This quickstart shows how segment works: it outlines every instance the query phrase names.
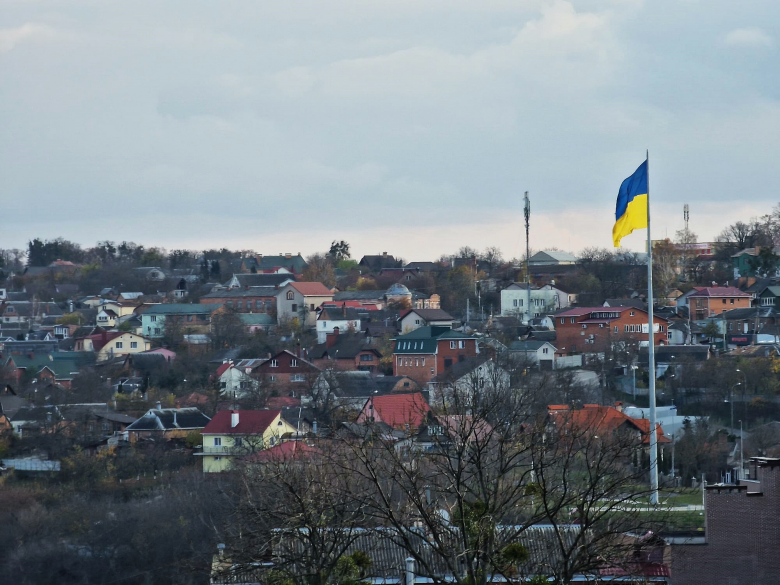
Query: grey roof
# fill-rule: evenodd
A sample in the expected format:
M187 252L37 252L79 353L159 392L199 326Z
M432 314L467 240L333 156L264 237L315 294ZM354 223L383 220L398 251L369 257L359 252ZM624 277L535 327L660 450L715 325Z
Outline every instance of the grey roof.
M491 359L488 355L479 355L467 359L463 361L455 363L444 371L434 377L431 381L432 383L456 380L468 375L480 366Z
M10 420L21 408L29 408L33 406L28 401L21 397L10 393L4 390L5 391L0 391L0 414L5 414Z
M671 363L678 362L685 358L702 361L708 358L710 353L710 347L706 344L700 345L676 345L672 346L666 345L655 347L655 357L657 363ZM640 347L638 357L639 364L648 364L648 347Z
M735 320L739 320L755 318L758 310L760 318L776 318L778 315L774 308L775 307L753 307L747 308L732 309L717 316L717 319Z
M578 259L574 256L566 252L551 250L546 250L538 252L529 258L529 262L549 263L550 261L557 262L576 262Z
M361 300L372 300L383 301L386 290L360 290L358 291L339 291L334 294L334 301Z
M278 288L274 286L255 286L247 288L218 289L200 297L205 299L216 298L233 298L256 297L274 297L278 292Z
M415 269L426 272L436 272L444 270L442 266L434 262L424 261L419 262L410 262L405 265L404 268L409 269Z
M620 298L618 299L613 298L611 299L606 299L603 304L604 307L631 307L638 308L644 310L647 308L647 304L639 299Z
M83 420L91 416L119 423L129 424L135 421L135 417L117 412L110 408L105 404L82 404L62 405L57 407L63 419L72 421L77 420Z
M449 313L441 309L413 309L409 311L416 314L426 321L453 321L454 319Z
M552 343L557 340L557 332L553 330L548 331L546 330L539 330L537 331L532 331L529 335L529 340L544 341Z
M127 431L158 431L180 429L201 429L205 427L211 419L194 407L180 408L151 409L140 418L127 427Z
M172 315L181 314L185 315L190 314L211 314L223 305L220 303L208 303L204 304L165 304L153 305L142 314L147 315Z

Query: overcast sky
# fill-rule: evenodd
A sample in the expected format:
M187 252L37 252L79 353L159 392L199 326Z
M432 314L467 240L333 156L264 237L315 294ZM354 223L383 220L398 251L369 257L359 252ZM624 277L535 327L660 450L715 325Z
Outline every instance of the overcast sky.
M325 251L333 239L347 239L357 256L385 251L412 260L434 259L463 245L501 247L508 258L522 254L522 191L529 190L532 202L531 247L579 250L585 246L610 246L617 189L650 149L654 237L672 236L682 225L683 203L691 204L691 229L706 241L731 222L767 212L780 201L780 1L776 0L440 0L62 1L0 0L0 247L22 247L30 237L67 237L88 246L106 238L174 248L241 247L268 253ZM643 249L644 230L623 240L628 248Z

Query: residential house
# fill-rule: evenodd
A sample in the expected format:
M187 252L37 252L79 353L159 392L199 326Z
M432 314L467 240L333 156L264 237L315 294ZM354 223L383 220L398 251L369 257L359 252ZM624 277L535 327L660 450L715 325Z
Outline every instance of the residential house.
M69 435L85 438L90 437L95 438L118 434L124 432L128 426L136 420L133 416L117 412L110 408L104 403L93 403L91 404L69 404L56 407L61 417L61 426Z
M267 313L275 315L278 290L275 286L258 286L258 287L223 289L213 291L201 297L199 302L203 304L217 303L223 305L240 313Z
M126 427L130 443L145 439L163 440L168 441L174 439L183 439L190 433L202 431L211 419L195 407L181 408L161 408L158 402L158 408L150 409L141 417Z
M555 370L555 356L558 350L552 343L546 341L534 340L528 340L526 341L515 341L511 343L508 349L509 355L520 363L538 365L541 370Z
M333 292L320 282L291 282L279 289L276 294L277 304L277 317L279 321L296 319L303 322L306 327L315 327L317 315L316 310L325 302L333 301Z
M225 283L224 287L231 289L239 288L244 289L259 287L271 287L278 288L288 283L296 280L295 275L285 269L280 268L277 272L269 273L237 273L232 276L230 280Z
M97 325L104 328L111 328L115 327L118 317L117 313L111 309L101 308L98 312L96 319Z
M185 304L160 304L151 306L141 314L143 335L150 338L159 338L163 336L166 325L171 324L178 326L184 331L204 332L209 330L211 319L214 313L223 306L219 303L197 304Z
M477 355L479 351L476 337L461 332L455 331L448 327L434 326L426 326L394 339L393 376L405 375L413 379L420 384L426 384L433 378L444 371L455 363Z
M757 247L743 249L731 256L734 278L747 277L756 276L756 264L763 247L755 246ZM770 271L770 273L765 275L771 277L780 276L780 266L775 266L774 270ZM771 251L775 254L780 254L780 248L775 248Z
M344 302L341 307L327 305L323 305L316 318L316 326L318 343L324 344L328 335L337 332L343 334L351 332L357 332L361 330L361 313L357 310L353 308L348 308ZM366 311L361 311L364 316Z
M456 404L473 404L481 396L509 391L510 385L510 376L508 372L496 364L492 357L485 355L478 355L454 364L431 379L428 384L429 394L431 403L438 406Z
M711 319L717 323L720 331L724 331L724 322L727 342L731 345L745 345L759 343L773 343L777 341L778 333L778 312L772 306L762 307L757 307L729 310Z
M678 296L675 301L675 305L679 308L685 307L684 308L688 309L690 305L689 301L689 297L699 291L704 290L705 287L694 287Z
M368 271L378 273L383 269L397 267L399 264L393 256L384 252L380 255L366 255L362 257L358 264L359 266L368 270Z
M102 332L75 340L74 350L81 352L94 352L96 356L96 361L101 362L117 356L140 353L151 349L151 342L142 336L128 332L110 331L112 332L102 331Z
M555 250L539 251L533 255L528 259L528 263L530 266L543 265L548 265L552 264L557 265L573 265L577 263L578 259L574 256L566 252Z
M374 374L378 372L380 359L382 355L376 348L371 346L367 339L361 334L341 334L337 328L333 333L328 334L324 343L317 344L308 352L308 356L314 365L321 369L334 369L342 371L362 371Z
M215 375L218 381L220 392L223 396L228 397L239 398L258 390L261 384L257 367L269 360L266 358L258 358L256 359L245 359L234 361L230 361L223 364L218 368Z
M777 517L780 510L780 458L751 457L749 464L750 476L733 483L717 483L705 487L705 531L698 537L679 539L672 547L672 570L675 582L687 585L730 585L734 583L767 584L780 583L780 557L777 553Z
M513 316L523 321L554 311L558 296L553 290L543 289L530 285L530 311L528 305L528 284L515 282L501 291L501 316Z
M774 285L765 287L757 297L757 301L755 304L763 308L770 307L780 311L780 286Z
M253 368L253 375L261 376L268 382L293 392L297 395L308 392L312 384L320 374L320 369L311 362L287 350L283 350Z
M138 267L132 269L136 275L143 277L146 280L152 282L161 282L165 280L167 276L164 270L159 267Z
M555 310L568 308L577 302L578 295L574 293L568 293L560 289L555 286L555 280L550 283L541 286L539 290L550 291L555 294L554 301L554 308Z
M276 319L272 314L266 313L241 313L238 315L242 324L250 334L260 331L267 332L276 327Z
M648 451L650 446L651 430L649 419L642 419L632 418L623 412L622 403L617 403L616 407L593 404L584 404L581 409L573 409L565 405L549 405L548 410L549 422L557 428L568 428L576 431L586 437L606 436L619 430L624 430L635 433L643 450ZM660 424L656 424L655 432L658 445L668 444L672 441L666 437Z
M4 367L7 375L19 382L25 374L42 382L50 382L59 384L66 389L69 389L73 380L79 373L79 368L92 362L94 358L79 352L53 352L46 354L34 354L12 355L4 359Z
M569 355L580 353L599 353L605 351L612 343L647 344L649 340L647 311L631 307L579 307L555 314L556 346L560 354ZM667 319L654 315L654 335L655 345L667 344Z
M439 326L452 327L454 319L450 314L441 309L410 309L401 313L399 321L400 325L400 330L405 334L421 327L432 326Z
M422 393L417 392L408 394L393 394L368 398L356 421L360 424L375 424L384 423L395 429L412 432L421 427L427 419L430 408Z
M705 287L687 296L692 319L700 321L719 314L727 312L728 310L740 308L750 308L752 296L734 287Z
M350 307L350 303L359 303L361 307L367 306L375 306L380 310L392 303L406 308L425 309L440 309L440 296L436 294L429 295L408 289L404 284L396 283L386 290L337 291L334 295L334 302L339 305L346 302Z
M295 433L296 429L283 419L280 410L223 410L217 412L202 431L203 441L202 451L195 454L203 457L203 473L223 472L230 469L236 458L243 458L275 445L286 435Z

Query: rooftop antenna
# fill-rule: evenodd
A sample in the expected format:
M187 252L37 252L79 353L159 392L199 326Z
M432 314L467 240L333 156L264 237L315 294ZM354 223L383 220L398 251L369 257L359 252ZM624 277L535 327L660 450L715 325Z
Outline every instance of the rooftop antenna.
M530 214L531 212L529 194L527 190L524 195L524 212L525 222L526 244L526 258L525 267L527 291L527 303L528 321L530 321L531 293L530 286L530 282L529 259L530 255L529 238Z
M685 278L685 272L687 268L687 263L688 249L690 241L689 222L689 206L686 202L684 205L684 225L685 223L683 238L683 278Z

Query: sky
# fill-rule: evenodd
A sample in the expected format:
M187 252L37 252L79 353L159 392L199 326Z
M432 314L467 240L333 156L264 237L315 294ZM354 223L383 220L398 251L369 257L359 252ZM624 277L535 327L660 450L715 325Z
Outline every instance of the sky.
M768 212L780 201L780 3L776 0L397 0L208 0L0 0L0 248L24 247L29 239L64 237L88 246L105 239L176 248L240 247L266 254L326 251L333 239L349 241L355 256L387 252L410 261L433 260L463 247L499 246L507 258L524 254L523 191L530 191L532 248L578 251L587 246L610 247L617 189L649 153L653 238L672 237L683 225L683 203L691 205L690 229L707 242L728 224ZM647 232L639 231L623 240L627 248L642 251Z

